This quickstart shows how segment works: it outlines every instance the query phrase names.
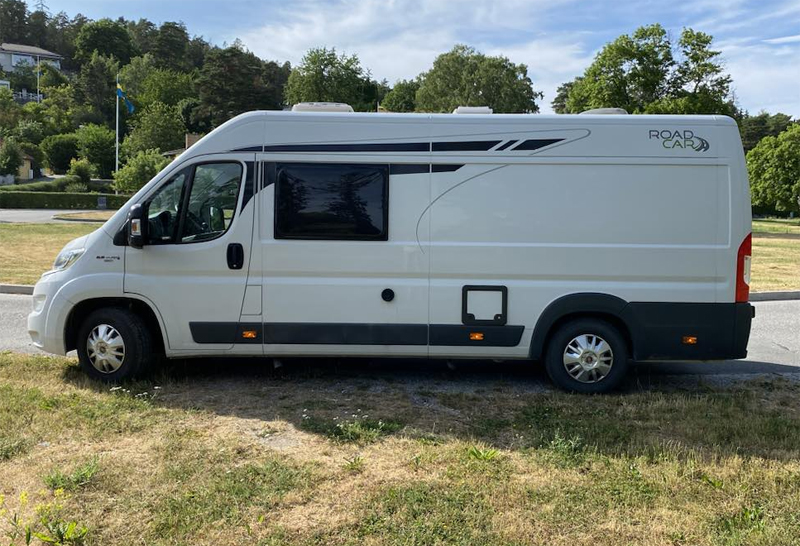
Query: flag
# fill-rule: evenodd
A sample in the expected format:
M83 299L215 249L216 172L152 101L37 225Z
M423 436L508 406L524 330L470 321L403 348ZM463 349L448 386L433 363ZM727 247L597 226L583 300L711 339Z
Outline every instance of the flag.
M133 113L135 109L133 104L129 100L126 95L119 83L117 83L116 93L119 98L123 99L125 103L128 110L129 114Z

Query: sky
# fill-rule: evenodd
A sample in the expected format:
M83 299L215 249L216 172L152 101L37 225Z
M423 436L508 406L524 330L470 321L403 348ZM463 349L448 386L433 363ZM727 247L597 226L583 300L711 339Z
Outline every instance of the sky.
M184 21L190 33L200 35L218 46L241 38L247 48L266 60L298 62L311 47L335 47L338 52L357 55L376 80L409 79L430 68L435 57L462 42L488 55L504 55L513 62L526 64L535 89L545 93L540 105L542 113L550 113L557 86L581 74L604 44L643 25L660 22L676 40L685 26L714 35L716 49L720 50L726 70L733 76L733 88L739 106L754 114L762 110L800 116L800 0L661 0L657 2L640 0L225 0L44 0L51 12L65 11L70 17L79 12L93 19L123 16L129 19L147 18L155 22Z

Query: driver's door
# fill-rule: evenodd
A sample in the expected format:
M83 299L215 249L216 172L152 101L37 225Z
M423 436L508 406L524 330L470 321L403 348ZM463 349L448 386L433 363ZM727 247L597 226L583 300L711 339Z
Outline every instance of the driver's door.
M233 349L247 281L254 215L254 204L245 202L245 184L253 184L254 161L242 161L241 156L214 156L214 159L187 165L168 178L144 201L148 218L143 249L126 248L124 291L146 297L158 309L166 328L168 346L173 351L186 351L192 353L206 353Z

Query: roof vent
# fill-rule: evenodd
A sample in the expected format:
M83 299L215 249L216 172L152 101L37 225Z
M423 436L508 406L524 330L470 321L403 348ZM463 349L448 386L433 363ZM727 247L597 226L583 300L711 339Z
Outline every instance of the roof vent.
M354 112L353 108L349 105L344 103L328 102L304 102L293 105L292 112L345 112L350 113Z
M472 107L468 106L460 106L453 110L452 114L492 114L493 112L492 108L485 106Z
M595 108L597 109L592 109L581 112L580 114L597 115L627 115L628 113L625 109L619 108Z

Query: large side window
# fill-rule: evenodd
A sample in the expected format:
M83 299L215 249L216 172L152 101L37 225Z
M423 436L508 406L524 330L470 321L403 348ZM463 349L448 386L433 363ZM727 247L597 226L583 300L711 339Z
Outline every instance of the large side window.
M274 177L276 185L275 237L285 239L350 240L388 240L388 190L389 176L388 165L320 163L280 163L275 165Z
M238 163L218 163L214 164L200 164L195 169L187 204L185 217L182 223L180 242L189 242L212 239L220 236L228 229L235 213L242 176L242 166Z

